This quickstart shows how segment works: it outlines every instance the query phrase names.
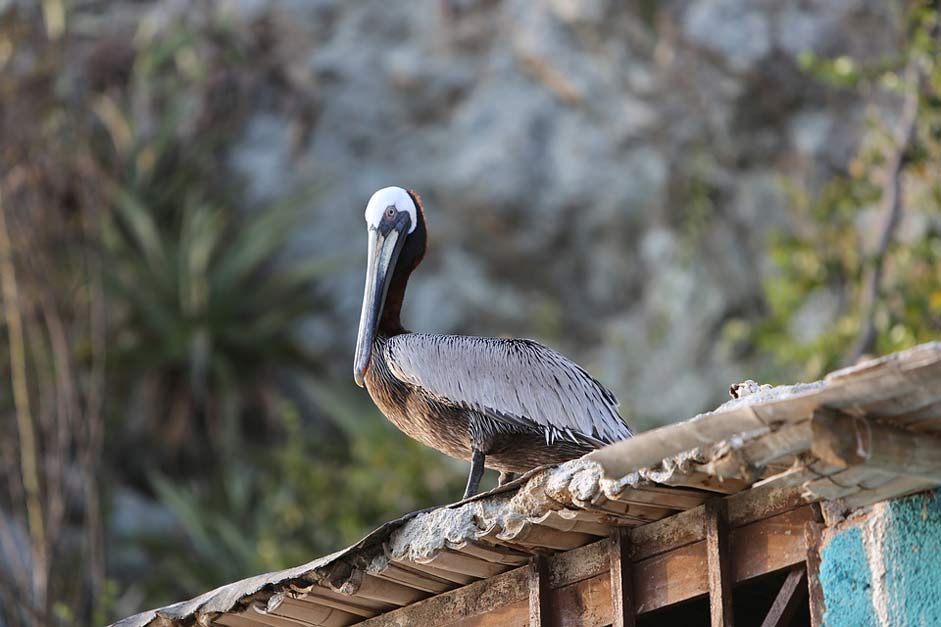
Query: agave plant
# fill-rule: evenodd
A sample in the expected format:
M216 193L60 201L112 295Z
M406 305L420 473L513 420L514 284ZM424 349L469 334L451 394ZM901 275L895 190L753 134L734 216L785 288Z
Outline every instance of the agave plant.
M298 212L280 207L242 216L203 204L189 206L162 221L131 195L121 192L105 229L107 284L115 312L113 358L139 396L136 414L128 417L131 428L168 451L197 455L207 444L220 446L219 453L232 453L251 411L253 418L273 419L279 372L286 369L314 370L317 363L294 334L298 321L322 309L315 292L316 281L329 267L323 261L278 261L298 221Z
M138 456L152 454L158 467L175 472L208 465L199 462L209 453L217 460L235 456L243 435L256 439L274 431L284 372L315 370L317 361L294 335L299 321L326 310L315 286L331 264L319 259L301 259L285 252L302 221L307 189L264 207L244 208L240 202L238 178L226 169L225 156L246 115L220 95L231 87L226 59L245 46L221 31L212 37L189 31L185 25L147 43L138 53L125 91L101 93L94 105L108 149L100 151L101 170L108 172L110 206L101 229L112 338L109 357L116 375L123 431L135 445L134 461L121 465L130 473L148 467Z

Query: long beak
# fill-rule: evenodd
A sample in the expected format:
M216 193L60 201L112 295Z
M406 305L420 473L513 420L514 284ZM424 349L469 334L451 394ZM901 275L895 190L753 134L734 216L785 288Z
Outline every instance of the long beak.
M375 228L370 228L368 234L368 247L367 268L364 295L354 360L354 378L358 386L363 387L365 375L370 363L373 341L376 328L382 312L391 272L395 265L404 237L394 227L385 236Z

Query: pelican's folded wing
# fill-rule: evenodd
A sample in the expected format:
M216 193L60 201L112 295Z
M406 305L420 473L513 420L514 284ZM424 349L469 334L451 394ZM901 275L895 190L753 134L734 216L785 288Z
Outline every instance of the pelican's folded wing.
M618 403L614 395L578 365L555 351L531 340L505 339L407 333L390 338L385 345L387 363L394 376L442 401L480 411L500 420L541 428L551 437L577 437L599 445L630 437L631 433L617 411Z

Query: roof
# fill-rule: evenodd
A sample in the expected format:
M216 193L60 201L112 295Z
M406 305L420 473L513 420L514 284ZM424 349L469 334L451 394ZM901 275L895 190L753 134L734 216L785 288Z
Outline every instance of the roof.
M941 484L941 441L911 432L941 433L941 343L931 343L832 373L819 382L777 387L742 384L731 389L739 397L706 414L637 435L560 466L535 469L514 482L459 503L412 513L382 526L351 547L299 566L234 582L188 601L130 616L114 625L124 627L219 624L235 627L354 624L479 580L525 566L531 555L570 550L609 536L615 527L630 527L649 536L679 532L670 520L692 516L717 495L729 495L739 505L729 516L757 515L755 509L771 509L824 500L845 511Z

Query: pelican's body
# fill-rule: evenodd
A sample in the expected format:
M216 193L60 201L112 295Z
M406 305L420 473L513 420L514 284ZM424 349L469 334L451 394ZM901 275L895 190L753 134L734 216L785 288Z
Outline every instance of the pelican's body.
M412 333L402 327L399 316L407 280L424 255L427 232L420 198L413 193L393 186L376 192L367 206L366 219L369 226L369 251L366 286L354 367L356 382L365 386L374 402L389 420L409 436L452 457L473 462L464 498L475 494L485 465L505 473L523 472L537 466L576 458L594 449L632 434L618 414L616 398L579 366L552 350L533 341Z
M409 352L426 357L444 344L451 344L452 352L470 358L492 359L495 353L507 353L522 350L538 355L538 349L548 350L528 340L513 340L406 333L389 338L379 335L373 345L373 360L365 379L366 386L373 400L391 422L412 438L456 458L471 461L475 449L486 455L486 465L505 473L524 472L542 464L563 462L588 452L605 442L598 438L585 438L527 420L474 406L465 401L453 401L447 397L457 398L461 394L455 389L453 394L440 395L429 392L429 383L424 384L412 374L419 369L413 368L406 374L396 360L406 360ZM438 365L431 359L425 359L432 368L437 367L442 379L452 376L455 385L467 370L448 356ZM477 383L469 377L463 381L470 390ZM448 386L440 381L436 387L443 390Z

